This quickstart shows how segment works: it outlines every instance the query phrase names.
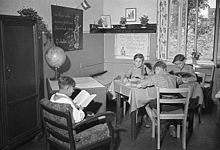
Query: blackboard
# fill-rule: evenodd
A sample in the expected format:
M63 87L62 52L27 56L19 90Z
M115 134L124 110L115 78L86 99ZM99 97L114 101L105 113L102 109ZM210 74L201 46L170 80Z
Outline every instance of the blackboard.
M51 5L52 17L52 26L53 38L55 45L60 47L64 49L66 51L79 50L83 48L83 10L72 8L65 7L53 5Z

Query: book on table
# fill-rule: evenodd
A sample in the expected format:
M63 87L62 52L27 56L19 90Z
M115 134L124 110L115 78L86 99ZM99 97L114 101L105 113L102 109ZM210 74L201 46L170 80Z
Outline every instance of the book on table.
M90 102L96 97L96 94L91 94L85 90L82 90L73 100L74 103L79 106L86 107L87 107Z
M175 73L172 71L168 73L170 73L170 74L178 76L185 78L191 77L194 76L190 73L186 72L177 72Z

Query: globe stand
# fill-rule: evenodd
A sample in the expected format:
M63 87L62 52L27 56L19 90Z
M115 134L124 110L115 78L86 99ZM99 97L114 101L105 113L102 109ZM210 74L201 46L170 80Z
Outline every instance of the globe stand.
M60 73L58 71L58 67L55 67L55 78L54 76L55 80L58 80L59 76L60 78Z

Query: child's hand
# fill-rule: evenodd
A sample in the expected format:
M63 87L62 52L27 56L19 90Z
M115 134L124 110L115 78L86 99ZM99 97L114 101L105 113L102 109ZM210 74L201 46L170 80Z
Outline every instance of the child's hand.
M141 84L137 84L137 88L142 88L142 85Z
M80 105L78 109L81 110L83 110L85 108L81 106Z
M125 77L122 81L123 83L127 83L129 80L126 78Z
M183 83L183 81L182 77L177 77L177 82L179 85Z

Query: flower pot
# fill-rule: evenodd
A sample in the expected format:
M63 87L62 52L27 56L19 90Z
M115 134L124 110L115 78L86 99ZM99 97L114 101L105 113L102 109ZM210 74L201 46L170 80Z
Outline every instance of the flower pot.
M121 24L121 29L125 29L126 28L126 24Z
M141 24L141 28L147 28L147 24Z

